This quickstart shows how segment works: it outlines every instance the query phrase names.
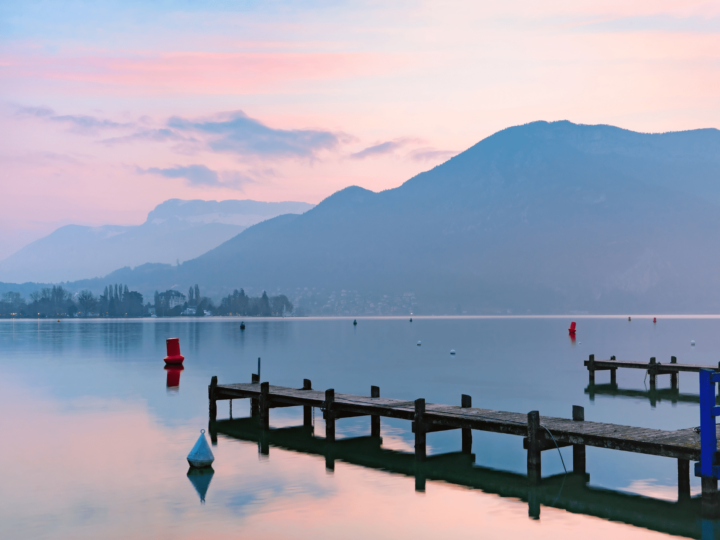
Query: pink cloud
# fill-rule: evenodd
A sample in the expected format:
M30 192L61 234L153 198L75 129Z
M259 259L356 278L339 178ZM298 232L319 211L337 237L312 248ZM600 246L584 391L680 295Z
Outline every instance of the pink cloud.
M286 92L289 81L333 79L362 76L385 71L398 62L385 55L370 53L228 53L201 52L124 52L89 55L48 56L37 54L12 54L0 59L4 79L50 80L138 89L145 93L169 93L178 94L198 92L214 94L231 92L242 94L261 91L282 84Z

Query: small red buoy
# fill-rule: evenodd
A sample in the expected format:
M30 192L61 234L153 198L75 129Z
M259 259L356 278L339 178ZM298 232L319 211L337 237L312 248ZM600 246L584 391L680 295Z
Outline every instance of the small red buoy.
M653 319L653 323L656 323L657 322L657 318L655 316Z
M631 321L631 317L628 317L628 321Z
M571 322L570 328L568 330L570 334L575 334L576 332L576 322Z
M180 355L180 351L179 338L170 338L166 340L167 355L164 359L166 364L181 364L184 360L184 356Z

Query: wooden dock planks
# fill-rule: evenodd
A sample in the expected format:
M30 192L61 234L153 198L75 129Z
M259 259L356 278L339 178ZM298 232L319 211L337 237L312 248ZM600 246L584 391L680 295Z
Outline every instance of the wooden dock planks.
M555 442L562 446L573 445L583 445L695 461L700 459L700 436L691 429L669 431L604 423L540 416L540 429L537 434L538 441L546 448L554 447ZM438 404L426 404L422 417L424 423L428 425L427 432L437 431L441 427L452 429L471 429L528 437L528 414ZM415 402L381 397L372 397L335 393L332 408L336 418L361 415L395 418L413 421L416 415ZM309 406L323 409L326 395L324 391L276 386L269 386L268 393L269 408L288 406ZM221 400L244 398L258 399L261 394L261 385L256 383L216 385L214 399Z

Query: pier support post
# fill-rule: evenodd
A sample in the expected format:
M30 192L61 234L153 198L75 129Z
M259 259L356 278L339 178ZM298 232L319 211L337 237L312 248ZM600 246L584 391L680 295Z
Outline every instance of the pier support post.
M208 430L210 437L212 446L217 446L218 439L217 434L217 428L216 421L210 421L209 423Z
M617 384L617 368L611 368L611 381L610 381L613 385ZM616 356L614 355L610 357L611 362L616 360Z
M691 496L690 481L690 471L689 460L678 459L678 500L680 501L689 500Z
M648 370L650 375L650 390L656 390L656 378L657 376L655 372L656 359L655 357L651 357L649 362L650 366Z
M335 415L333 407L335 397L334 394L334 389L327 389L325 395L325 404L324 417L326 425L326 442L335 442Z
M718 479L713 477L701 477L702 497L702 513L704 517L715 518L718 516L719 503L718 505Z
M259 420L261 429L265 430L269 429L269 412L270 408L269 397L269 382L261 383L261 392L259 402L260 416Z
M586 474L586 446L582 444L573 444L573 472L577 474ZM573 421L585 421L584 412L584 407L581 406L573 405L572 416Z
M371 415L371 436L375 437L379 437L381 434L381 417L378 415ZM380 398L380 390L378 386L371 386L371 398Z
M468 454L472 453L472 430L469 428L461 428L462 436L462 452ZM471 396L462 394L461 399L461 408L471 408L472 404L472 400Z
M424 468L421 463L416 463L415 472L415 491L423 494L426 490L426 476Z
M208 388L209 406L209 419L214 422L217 418L217 405L216 398L217 376L212 376L211 383Z
M269 456L269 450L268 431L263 430L259 432L258 443L258 452L261 458Z
M312 406L306 405L303 408L303 425L307 427L312 426ZM311 381L308 379L304 379L303 384L303 390L311 390L312 388Z
M425 399L420 398L415 401L414 427L415 437L415 457L416 461L425 461L426 457L426 428L424 420L425 408Z
M528 430L527 471L529 480L533 484L539 483L541 478L541 449L538 438L540 427L540 419L538 411L531 411L528 415Z
M530 487L528 494L528 518L535 520L540 520L540 503L538 491L538 487Z
M716 420L714 414L715 404L716 384L713 379L716 375L713 371L704 369L699 372L700 396L701 458L697 473L701 476L702 498L702 517L715 518L718 513L718 484L716 464L717 449Z
M259 399L251 398L250 403L250 413L252 417L258 416L260 412L259 403ZM251 382L254 384L260 382L258 374L252 374L252 378Z
M678 374L677 372L673 372L672 374L671 372L671 389L676 390L678 389ZM670 364L676 364L677 360L676 356L671 356Z
M590 354L588 360L588 364L589 384L592 384L591 385L595 383L595 379L594 358L594 354Z

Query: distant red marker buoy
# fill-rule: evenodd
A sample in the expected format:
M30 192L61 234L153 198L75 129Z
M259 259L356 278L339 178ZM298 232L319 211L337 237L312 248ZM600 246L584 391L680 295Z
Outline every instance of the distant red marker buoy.
M571 322L570 328L568 330L570 334L575 334L576 332L576 322Z
M631 317L628 317L628 321L631 321Z
M657 318L655 316L653 319L653 323L656 323L657 322Z
M166 364L181 364L184 360L184 356L180 355L180 351L179 338L170 338L166 340L167 355L164 360Z

